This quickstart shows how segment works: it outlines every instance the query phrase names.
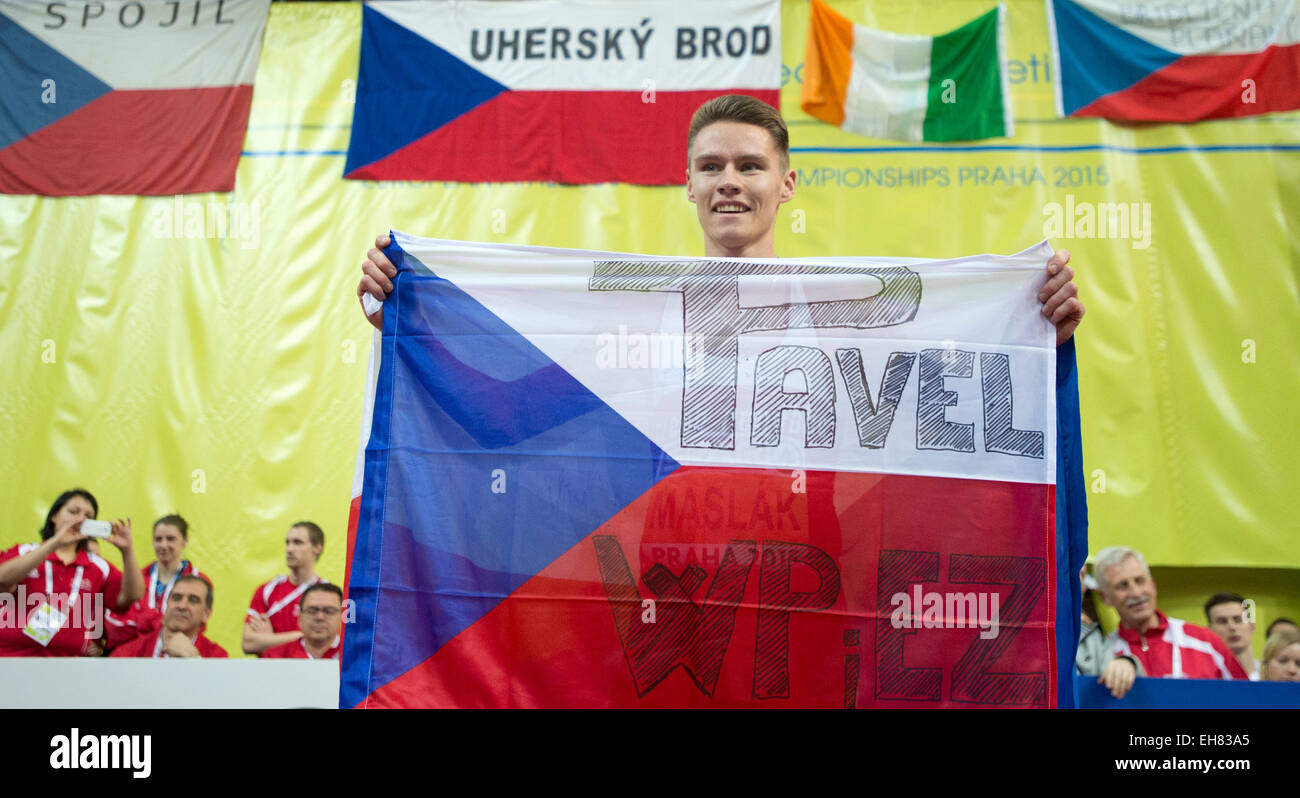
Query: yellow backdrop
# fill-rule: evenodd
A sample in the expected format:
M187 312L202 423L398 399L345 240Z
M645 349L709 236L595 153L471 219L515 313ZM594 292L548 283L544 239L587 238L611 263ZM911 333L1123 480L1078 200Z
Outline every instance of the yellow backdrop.
M271 10L235 192L183 197L0 198L0 448L0 545L34 539L48 505L61 490L79 484L98 494L103 517L132 516L141 562L151 561L149 522L176 510L193 522L189 555L217 584L212 637L237 654L243 611L256 584L284 570L282 536L294 520L315 519L328 534L321 574L342 581L349 491L361 416L369 330L353 297L364 249L388 227L439 237L673 254L702 254L700 233L682 189L604 185L372 183L342 181L358 62L361 6L355 3L276 3ZM1151 225L1124 238L1054 237L1071 253L1089 315L1078 337L1092 548L1128 542L1161 566L1239 566L1193 577L1179 594L1176 568L1159 571L1173 610L1195 621L1199 590L1264 590L1275 613L1299 614L1292 569L1300 564L1300 537L1290 504L1300 470L1291 454L1300 442L1293 399L1300 385L1297 210L1300 206L1300 113L1187 125L1128 125L1054 118L1045 9L1039 0L1010 2L1008 51L1016 127L1014 139L955 145L904 146L851 136L810 119L797 109L808 4L785 1L783 110L789 119L800 188L777 221L780 255L873 254L931 257L1018 250L1044 237L1045 208L1078 209L1097 202L1146 204ZM925 3L839 2L837 9L862 24L900 32L943 33L988 9L988 0Z

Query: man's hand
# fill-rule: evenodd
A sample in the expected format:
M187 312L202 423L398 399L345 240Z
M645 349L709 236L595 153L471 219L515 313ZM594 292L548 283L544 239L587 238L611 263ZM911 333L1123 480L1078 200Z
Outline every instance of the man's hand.
M1047 265L1048 281L1038 295L1039 301L1043 303L1043 314L1048 317L1057 330L1057 346L1061 345L1071 337L1085 315L1085 308L1078 298L1078 287L1073 281L1074 273L1068 266L1070 254L1066 249L1055 250Z
M164 629L161 633L163 637L163 650L170 658L200 658L201 655L194 644L182 633L168 631Z
M1098 681L1109 689L1113 697L1117 699L1123 698L1132 687L1136 677L1136 668L1130 660L1124 657L1117 657L1107 664L1101 674Z
M379 301L385 300L394 287L391 280L398 272L381 250L389 245L391 241L390 236L386 233L376 238L375 247L368 251L366 260L362 265L363 276L356 292L360 303L364 294L369 294ZM383 311L381 309L366 318L376 329L382 330ZM362 302L363 314L366 306Z

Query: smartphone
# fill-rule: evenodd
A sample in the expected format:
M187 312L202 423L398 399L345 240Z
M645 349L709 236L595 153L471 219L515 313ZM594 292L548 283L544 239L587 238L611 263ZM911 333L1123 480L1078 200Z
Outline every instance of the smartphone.
M82 522L80 529L81 534L90 537L105 539L110 539L112 532L112 527L110 523L106 521L87 519Z

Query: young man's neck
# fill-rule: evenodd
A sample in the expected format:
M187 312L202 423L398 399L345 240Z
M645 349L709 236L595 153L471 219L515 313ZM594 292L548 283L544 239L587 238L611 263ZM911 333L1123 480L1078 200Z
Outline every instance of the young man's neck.
M732 248L706 238L706 257L751 258L777 258L773 237L770 232L769 235L759 241L739 247Z
M1241 667L1245 670L1248 675L1253 673L1257 666L1257 661L1251 648L1248 645L1239 652L1233 652Z
M291 568L289 574L291 583L295 586L301 585L305 582L316 580L316 574L314 568L314 563Z

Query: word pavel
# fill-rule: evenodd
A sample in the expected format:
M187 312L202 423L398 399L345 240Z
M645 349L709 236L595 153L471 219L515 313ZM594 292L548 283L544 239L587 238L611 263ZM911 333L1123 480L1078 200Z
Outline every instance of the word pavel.
M922 287L919 274L905 267L861 268L852 274L877 279L884 288L869 298L742 307L738 279L743 275L833 275L846 273L841 267L795 264L745 264L723 261L596 261L589 291L658 291L682 293L685 347L681 439L682 447L734 450L738 395L739 338L742 334L776 330L845 328L868 329L900 325L912 320L920 307ZM915 448L975 453L975 424L946 421L946 410L957 403L957 393L945 389L946 378L973 378L976 353L952 348L892 353L883 368L878 391L873 398L859 348L839 348L833 351L847 394L860 447L882 450L895 420L895 412L915 365L919 375ZM755 361L750 445L757 447L780 446L782 414L785 410L801 411L805 418L804 448L832 448L835 444L837 386L831 356L818 347L783 345L764 350ZM979 353L985 451L1039 459L1044 457L1044 431L1015 429L1012 424L1012 384L1009 354L995 352ZM786 391L786 377L795 372L802 373L805 390Z

